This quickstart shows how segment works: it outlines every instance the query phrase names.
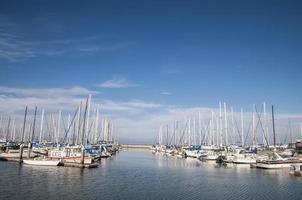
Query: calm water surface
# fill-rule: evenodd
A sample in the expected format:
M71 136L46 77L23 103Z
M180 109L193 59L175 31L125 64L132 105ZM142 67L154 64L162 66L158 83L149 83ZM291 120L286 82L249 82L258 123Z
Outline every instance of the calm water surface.
M302 199L302 178L289 175L287 170L268 170L250 169L249 166L238 166L218 167L214 162L202 162L192 159L182 159L170 157L165 157L157 154L153 155L150 151L136 150L126 150L121 152L111 159L103 160L101 166L95 169L84 169L57 167L42 167L22 165L12 162L0 162L0 199L104 199L272 199L276 200L287 199L293 200L298 199Z

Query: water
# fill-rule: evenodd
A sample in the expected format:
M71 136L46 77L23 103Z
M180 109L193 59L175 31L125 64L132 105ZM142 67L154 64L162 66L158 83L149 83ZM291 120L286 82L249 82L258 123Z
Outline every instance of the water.
M238 166L218 167L214 162L201 162L197 160L189 159L182 159L157 155L153 155L150 151L136 150L127 150L121 152L113 158L104 160L99 168L82 170L77 168L51 167L43 167L22 165L12 162L0 162L0 199L72 199L272 199L276 200L281 199L289 199L293 200L302 198L302 178L289 175L287 170L268 170L250 169L249 166Z

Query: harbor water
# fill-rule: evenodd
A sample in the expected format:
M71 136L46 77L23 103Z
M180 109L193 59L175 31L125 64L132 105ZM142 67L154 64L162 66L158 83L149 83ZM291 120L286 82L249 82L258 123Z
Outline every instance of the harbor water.
M273 200L289 199L293 200L302 198L302 178L290 175L288 170L263 170L251 168L247 165L237 165L219 166L214 162L202 162L195 159L186 159L171 157L167 157L160 154L153 154L147 150L123 150L113 157L108 159L103 159L101 164L98 168L92 169L67 168L63 167L48 167L20 165L14 162L0 162L0 199L46 199L50 200L57 199L266 199L275 199Z

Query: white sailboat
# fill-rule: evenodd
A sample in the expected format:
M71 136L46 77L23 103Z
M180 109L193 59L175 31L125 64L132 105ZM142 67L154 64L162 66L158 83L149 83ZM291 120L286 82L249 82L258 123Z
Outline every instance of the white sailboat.
M254 155L243 155L239 156L235 156L234 160L233 158L233 163L238 164L255 164L257 161L257 157Z
M41 159L38 159L34 160L23 160L24 164L31 165L46 166L58 166L61 162L61 160L55 160Z
M275 152L273 152L273 156L272 158L268 160L264 160L256 163L256 167L258 168L267 169L276 169L289 168L292 166L290 165L302 163L302 160L296 159L291 158L287 159L282 158L280 155Z

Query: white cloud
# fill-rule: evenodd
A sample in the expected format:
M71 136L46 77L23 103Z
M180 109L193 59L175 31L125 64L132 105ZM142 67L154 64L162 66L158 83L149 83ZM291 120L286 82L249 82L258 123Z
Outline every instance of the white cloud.
M126 78L122 76L115 76L110 80L108 80L96 86L99 86L97 87L108 88L125 88L134 87L138 87L139 85L134 83L130 81Z
M122 116L133 117L137 116L141 117L143 115L147 114L152 111L162 108L164 105L156 103L150 102L140 101L136 100L128 101L120 102L122 101L114 101L106 99L95 99L95 104L97 104L101 105L101 109L112 115L120 117Z
M154 108L158 108L163 106L163 105L155 103L150 102L136 101L132 101L124 103L125 105L136 108L149 109Z
M76 107L82 99L78 98L60 97L49 98L35 97L0 97L0 111L2 114L5 113L11 115L24 110L26 106L33 108L36 106L39 108L44 108L48 110L48 111L69 110L76 108Z
M22 88L8 87L0 86L0 94L7 94L21 96L40 97L53 97L72 96L78 96L92 94L98 94L99 92L87 89L87 88L80 87L64 88Z
M172 93L165 91L160 92L161 95L169 96L173 94Z
M15 114L25 109L26 106L31 107L38 106L38 108L43 108L49 111L53 111L64 110L69 111L75 109L78 104L82 101L85 101L86 96L90 94L96 95L100 93L99 92L82 87L60 88L26 88L6 87L0 86L0 112L3 114Z
M198 120L198 114L200 111L203 128L208 125L213 110L215 121L220 111L215 107L185 107L161 104L156 102L138 100L120 101L116 101L108 99L102 99L97 94L92 97L91 114L93 118L96 104L100 104L100 114L101 118L107 117L114 122L114 134L120 136L121 142L136 143L154 143L158 130L160 124L164 125L168 124L171 129L174 121L178 121L182 130L185 123L189 118ZM75 87L67 89L59 88L29 89L0 87L0 115L6 117L10 116L22 119L25 106L29 106L31 112L35 106L38 106L40 112L43 107L46 113L57 113L58 110L62 110L65 117L67 113L73 113L81 101L85 104L87 94L95 92L95 91L80 87ZM294 140L300 135L300 124L302 121L302 114L276 113L276 128L279 141L283 141L288 131L288 119L291 119ZM244 127L249 142L251 139L251 127L252 116L251 112L244 112ZM240 113L237 109L234 113L236 124L240 127ZM257 121L258 127L257 132L260 143L262 140L262 131L260 126ZM229 134L232 135L232 130L230 112L228 112L229 122ZM270 135L271 135L271 123L270 114L267 121ZM21 125L22 120L19 120Z

